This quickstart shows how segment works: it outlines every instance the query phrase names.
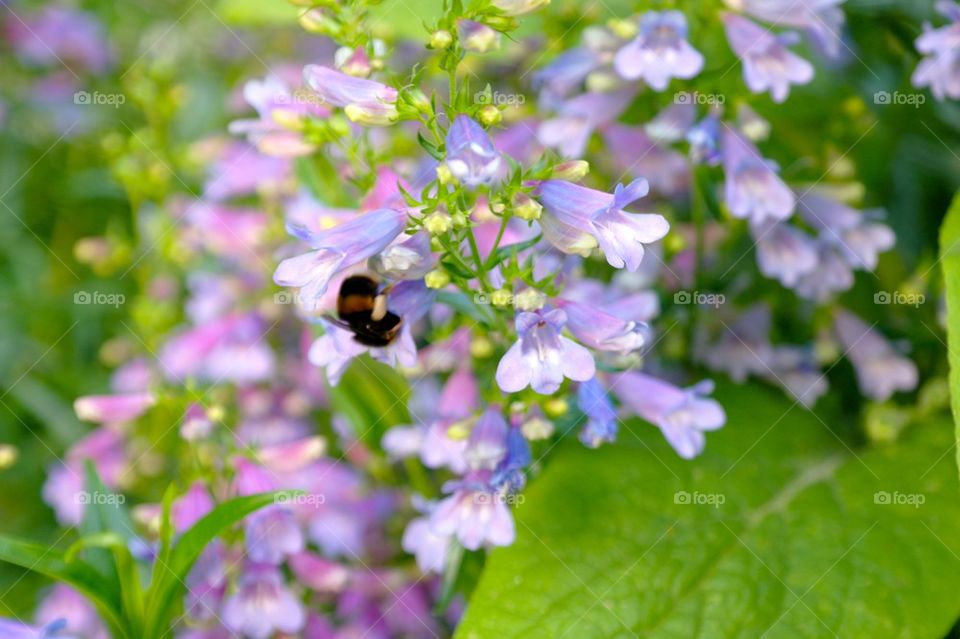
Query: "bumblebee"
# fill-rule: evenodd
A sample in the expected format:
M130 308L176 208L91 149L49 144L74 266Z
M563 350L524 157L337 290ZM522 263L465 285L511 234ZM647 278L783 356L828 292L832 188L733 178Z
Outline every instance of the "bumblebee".
M403 322L402 318L387 308L389 290L392 284L381 289L379 281L368 275L354 275L345 279L341 285L337 301L337 319L336 324L353 333L354 340L364 345L372 347L384 347L393 342L400 332Z

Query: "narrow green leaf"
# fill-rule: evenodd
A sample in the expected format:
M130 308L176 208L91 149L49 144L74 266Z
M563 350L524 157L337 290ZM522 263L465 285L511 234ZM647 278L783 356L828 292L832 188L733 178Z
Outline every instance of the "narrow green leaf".
M121 600L116 584L112 583L93 566L79 559L67 563L63 554L55 549L30 542L0 535L0 560L19 566L70 586L85 596L95 607L104 620L108 623L117 637L131 637L121 613Z
M274 502L278 497L292 494L289 490L234 498L220 504L183 534L174 545L164 561L158 556L159 567L154 574L154 579L147 590L146 597L144 635L145 639L159 638L167 634L171 618L186 588L185 581L189 572L203 551L216 537L251 513Z

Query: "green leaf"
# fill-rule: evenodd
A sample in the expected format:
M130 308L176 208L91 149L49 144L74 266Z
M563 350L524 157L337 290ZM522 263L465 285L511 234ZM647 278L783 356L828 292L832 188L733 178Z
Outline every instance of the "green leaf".
M116 637L132 637L120 613L122 605L117 585L98 572L93 566L81 560L67 561L62 553L55 549L30 542L0 535L0 560L13 564L71 586L86 597L96 608L102 617L110 626Z
M331 403L336 412L345 416L350 423L357 438L372 449L379 449L382 436L390 426L411 422L406 406L409 395L409 386L405 379L393 369L368 357L356 358L346 371L338 384L330 387Z
M521 252L526 250L537 244L542 238L541 233L534 237L524 241L504 246L498 248L495 254L488 261L488 265L498 264L508 257L515 256Z
M960 442L960 193L955 197L941 228L940 239L941 262L946 296L948 351L948 358L950 369L949 382L957 438ZM960 467L960 448L958 448L958 465Z
M220 0L216 6L216 12L221 19L228 24L246 26L258 26L269 25L288 26L295 29L300 29L297 20L299 14L298 9L286 0Z
M167 554L158 558L153 580L146 594L145 630L144 639L160 638L167 634L172 614L186 589L185 581L190 570L208 544L224 531L251 513L274 502L278 497L293 493L282 491L239 497L223 502L202 518L191 528L185 532Z
M725 429L708 435L707 451L693 462L680 460L653 426L635 421L621 427L620 444L590 451L572 442L561 449L530 487L516 512L517 538L514 546L493 550L456 635L457 639L503 637L592 639L602 637L685 638L906 637L943 638L960 614L960 536L960 503L951 456L952 438L947 420L913 424L895 446L857 451L847 447L820 419L767 388L725 386L716 394L729 413Z

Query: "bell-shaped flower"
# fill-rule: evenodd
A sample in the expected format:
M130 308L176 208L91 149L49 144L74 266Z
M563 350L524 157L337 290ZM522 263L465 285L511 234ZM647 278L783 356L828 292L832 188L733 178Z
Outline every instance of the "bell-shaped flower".
M651 376L637 372L626 372L615 376L610 388L627 409L660 428L668 442L683 459L692 459L703 451L705 444L705 432L719 429L725 424L726 418L725 412L717 401L706 397L714 389L711 381L703 381L690 388L683 389Z
M74 403L74 411L79 419L104 424L116 424L128 422L136 419L140 416L156 402L152 393L146 392L136 392L123 394L88 396L78 398Z
M563 336L561 332L567 321L566 313L559 308L544 312L522 312L517 315L515 322L518 339L499 362L495 378L502 391L509 393L518 392L529 385L538 393L551 394L557 391L565 378L577 381L587 381L595 375L595 364L592 356L586 348Z
M460 113L449 128L445 141L446 153L445 163L451 174L458 180L470 188L490 184L497 176L503 164L501 155L496 149L486 131L474 119Z
M748 219L754 224L761 224L768 219L783 220L791 216L796 205L796 198L794 194L779 177L774 167L761 155L754 145L728 126L724 126L722 134L722 159L725 176L725 200L732 214L737 218Z
M618 428L617 414L605 390L599 381L595 378L579 385L577 396L577 405L587 418L587 423L579 434L580 441L590 448L597 448L604 443L609 443L615 441Z
M628 107L636 92L632 87L611 91L593 91L576 96L559 104L556 116L542 122L537 129L537 139L547 146L555 149L564 157L574 159L580 158L583 154L594 130L613 121Z
M595 305L559 299L555 305L566 313L567 327L577 340L589 347L597 350L626 353L639 349L644 343L644 325L633 321L625 320L603 311Z
M759 225L751 225L751 230L755 238L757 253L757 259L760 270L765 276L779 280L784 287L793 288L801 278L817 268L819 260L817 241L804 231L792 225L769 220Z
M308 154L314 151L317 146L305 140L302 130L309 117L325 117L330 111L322 105L318 96L296 94L285 81L276 75L271 74L262 80L249 80L243 87L244 98L257 112L260 119L244 119L231 122L229 128L230 133L246 135L248 140L263 154L280 157L294 157Z
M241 574L237 591L225 600L222 610L222 621L230 631L251 639L266 639L278 632L292 634L298 634L305 622L306 615L302 604L285 585L283 577L276 567L253 564L247 564Z
M791 33L776 35L746 18L732 13L723 13L722 18L730 46L742 62L744 79L751 92L758 93L769 91L774 101L778 103L785 101L788 96L791 84L798 85L809 83L814 77L814 68L809 62L791 52L786 46L796 43L796 35Z
M303 71L304 82L322 98L323 103L343 108L346 115L350 120L364 125L377 126L385 126L397 122L399 118L397 107L398 91L393 88L376 81L349 76L329 68L317 65L307 65Z
M613 194L602 192L561 180L547 180L538 185L535 195L545 208L540 223L545 238L558 249L567 253L584 253L599 245L611 267L637 271L644 254L644 246L662 239L668 233L669 225L665 218L658 214L629 213L623 209L636 200L646 195L649 189L645 179L637 179L626 186L618 185Z
M918 370L913 362L896 351L892 345L877 331L850 312L841 309L836 312L834 325L838 339L845 350L845 354L854 365L860 390L865 395L878 401L885 401L898 391L910 391L917 387L918 379Z
M680 11L667 11L661 12L651 11L644 14L641 18L637 37L618 51L614 59L614 67L619 75L630 80L641 79L654 90L663 92L672 77L688 79L695 77L703 67L704 57L687 42L687 22L685 17Z
M407 221L407 212L391 209L380 209L365 213L325 231L312 232L302 227L291 226L288 230L316 250L281 261L274 274L274 281L279 285L300 288L300 301L309 309L315 309L333 277L351 266L361 263L386 249L404 229Z
M430 516L430 528L433 533L439 535L454 535L467 550L475 550L487 546L506 546L513 543L515 536L515 527L512 515L502 492L496 491L489 483L490 471L479 471L467 475L463 480L448 483L444 488L446 492L452 493L438 504Z
M917 87L929 87L937 100L952 99L960 99L960 5L954 2L942 0L935 4L937 11L951 20L951 24L934 29L927 25L922 35L917 38L915 45L918 51L926 56L918 63L912 77L912 84Z

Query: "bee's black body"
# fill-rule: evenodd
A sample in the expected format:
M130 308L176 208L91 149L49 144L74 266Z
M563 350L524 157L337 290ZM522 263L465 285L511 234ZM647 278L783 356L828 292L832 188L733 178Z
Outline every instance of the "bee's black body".
M379 283L373 278L363 275L346 277L341 286L337 302L337 314L342 326L353 332L355 341L370 347L386 347L396 338L402 326L402 318L384 308L379 319L375 319L377 314L378 298L386 294L379 291ZM385 304L385 299L378 301Z

